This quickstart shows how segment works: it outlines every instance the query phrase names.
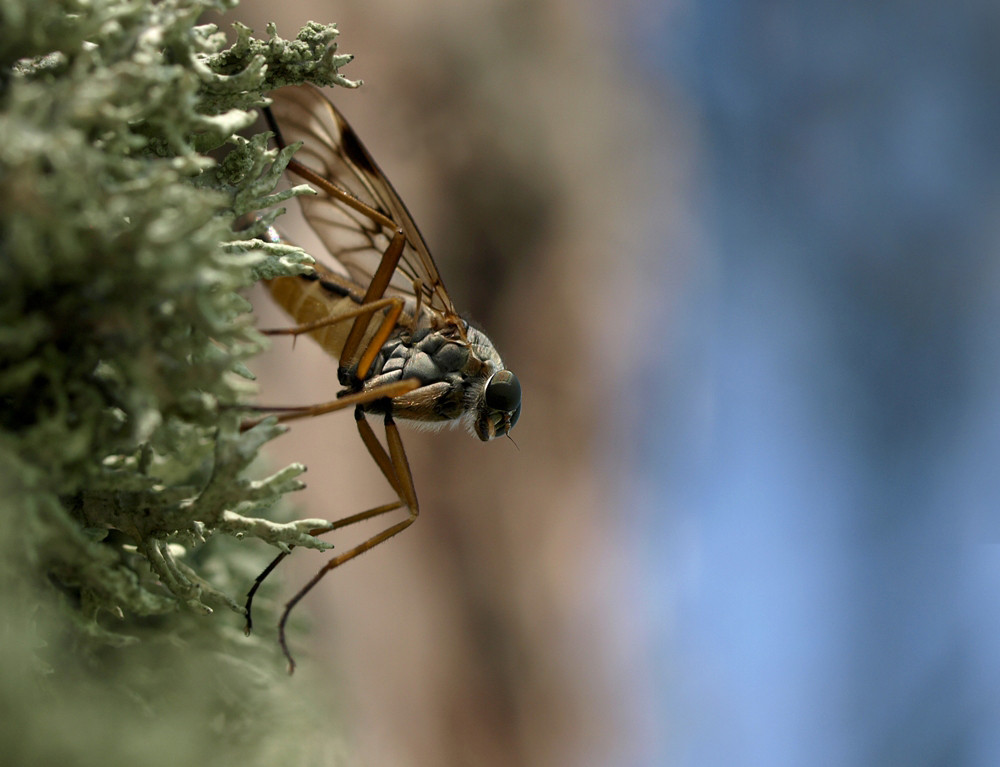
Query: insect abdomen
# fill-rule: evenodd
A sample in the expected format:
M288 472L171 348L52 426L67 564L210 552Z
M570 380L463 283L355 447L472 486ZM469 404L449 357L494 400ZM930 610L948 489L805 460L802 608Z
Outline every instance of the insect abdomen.
M360 305L360 298L347 286L324 275L310 278L292 277L271 279L266 283L275 301L299 324L307 324L342 316ZM330 324L309 333L327 353L339 360L354 318L347 318L341 321Z

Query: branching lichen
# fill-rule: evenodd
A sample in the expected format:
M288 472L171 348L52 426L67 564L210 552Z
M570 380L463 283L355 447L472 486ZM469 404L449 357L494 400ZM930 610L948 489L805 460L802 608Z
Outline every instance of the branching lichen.
M278 548L328 546L309 534L324 521L273 522L267 515L284 494L299 488L300 464L263 476L254 462L259 448L284 430L269 420L241 433L239 406L253 393L247 362L265 347L240 292L258 278L297 274L308 269L309 258L295 247L261 242L234 225L239 217L258 210L266 223L279 213L273 207L304 188L273 192L290 153L267 149L266 135L237 136L252 125L269 89L295 81L354 87L338 70L351 58L337 53L334 26L309 23L294 40L255 38L238 23L233 46L216 27L195 23L205 9L226 10L225 0L170 0L156 3L127 0L0 0L0 498L3 529L0 572L11 615L20 615L26 656L36 668L58 669L61 650L96 654L142 640L155 646L154 615L163 634L231 651L240 620L201 617L222 606L237 613L263 546L248 559L242 540L255 537ZM137 687L130 694L149 700Z

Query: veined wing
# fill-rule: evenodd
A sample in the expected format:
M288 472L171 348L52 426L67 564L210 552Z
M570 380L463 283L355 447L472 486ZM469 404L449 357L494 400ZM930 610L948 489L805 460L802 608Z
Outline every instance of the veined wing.
M307 221L336 260L346 269L352 280L362 286L369 284L395 231L400 228L405 234L406 244L386 294L415 298L414 284L419 286L421 304L437 316L437 322L453 322L464 337L463 328L425 242L402 201L347 122L330 101L314 85L287 86L271 93L271 128L282 146L300 141L304 144L292 158L316 177L303 176L320 194L298 198ZM342 198L344 192L363 205L354 207ZM364 210L365 206L379 214L379 221Z

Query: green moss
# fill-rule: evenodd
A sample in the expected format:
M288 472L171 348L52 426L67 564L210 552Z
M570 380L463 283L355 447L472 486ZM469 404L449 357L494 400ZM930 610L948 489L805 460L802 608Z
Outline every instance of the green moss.
M241 434L239 406L254 392L247 364L265 345L239 292L258 278L302 273L310 259L294 247L263 243L233 229L237 217L273 206L302 189L272 192L289 154L267 149L266 135L237 136L252 125L267 90L293 81L353 87L337 70L351 58L336 53L334 26L310 24L293 40L257 40L240 24L232 47L214 26L195 23L206 9L224 10L230 3L187 0L154 3L125 0L0 0L0 506L5 665L18 662L16 678L61 712L85 690L118 716L139 716L149 727L185 692L184 683L214 679L203 701L190 708L245 734L234 751L244 763L273 729L259 720L276 714L260 695L282 668L270 643L242 638L241 598L269 552L251 537L278 546L326 547L307 533L317 519L280 524L267 518L283 495L300 487L297 464L263 477L255 461L259 447L283 431L269 420ZM95 726L96 709L75 718L81 729L46 744L54 756ZM18 732L27 748L44 740L26 719ZM13 681L1 691L7 709L26 688ZM12 763L41 763L10 746ZM31 682L44 673L50 693Z

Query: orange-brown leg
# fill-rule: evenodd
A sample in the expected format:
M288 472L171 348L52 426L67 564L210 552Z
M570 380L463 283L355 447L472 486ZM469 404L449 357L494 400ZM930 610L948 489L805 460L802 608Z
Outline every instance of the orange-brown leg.
M280 422L336 411L352 405L356 406L359 433L369 452L398 496L397 501L343 518L314 533L318 535L386 513L406 505L410 516L332 560L287 603L278 626L280 643L289 664L289 674L295 668L285 640L285 624L292 608L327 572L393 536L412 523L418 514L416 497L408 464L398 431L390 415L385 416L386 439L389 449L387 454L365 419L360 406L381 399L391 399L418 388L419 382L413 378L342 396L334 401L304 407L252 408L277 415ZM401 298L383 298L406 244L405 234L392 220L344 192L293 159L288 169L382 226L395 230L366 292L361 306L344 315L269 333L299 335L354 317L354 322L340 354L341 366L358 385L364 381L378 353L396 327L403 307ZM257 578L248 593L246 606L247 622L245 630L249 635L252 626L251 610L253 597L263 581L288 553L281 552ZM359 349L374 312L386 307L388 311L372 338L360 354ZM241 426L242 431L251 428L269 416L246 420Z
M309 531L312 536L320 536L333 531L389 512L401 507L402 503L398 500L378 507L334 521L327 526ZM246 595L245 609L246 623L243 631L248 637L252 632L253 625L252 618L252 605L254 597L263 582L283 559L289 555L294 546L290 546L289 551L279 553L257 577Z
M269 414L246 420L241 423L241 431L245 431L257 425L267 418L276 416L280 423L320 415L354 406L363 405L382 399L391 399L413 391L421 385L418 379L409 378L375 387L367 390L345 395L332 401L302 406L269 407L265 406L250 406L246 408Z
M395 297L390 297L363 304L336 316L285 328L266 329L259 331L264 334L273 336L284 335L297 336L364 315L368 318L373 313L387 307L389 310L379 329L381 332L383 326L388 325L390 334L398 319L403 307L403 299Z
M340 357L341 368L351 369L356 381L363 381L367 376L369 369L377 354L396 325L402 306L401 302L391 325L384 321L364 351L355 359L371 317L376 309L369 309L356 318L342 349ZM397 230L393 236L367 289L362 305L369 305L382 299L396 269L406 241L402 230Z
M304 324L282 331L271 331L271 334L283 333L297 335L353 318L354 322L340 354L341 367L353 368L353 376L359 383L365 379L376 356L397 325L403 306L403 300L397 297L383 298L402 251L405 239L399 230L388 246L367 290L363 302L358 307L336 317ZM279 420L284 421L313 416L384 398L392 398L410 392L419 385L416 381L401 381L364 392L357 392L327 403L298 407L273 407L255 406L250 409L271 413L280 413ZM377 330L359 356L359 347L373 314L383 308L388 309ZM245 431L261 422L266 416L244 421L240 430Z
M259 418L245 420L241 425L241 431L251 428L266 418L277 415L278 420L283 422L327 413L353 406L357 407L380 399L391 399L418 388L420 384L417 379L406 379L351 395L329 402L309 406L278 408L260 408L270 414ZM311 531L312 535L317 536L399 508L403 504L398 501L335 521L328 526ZM245 609L246 621L244 632L249 636L252 631L252 604L254 596L264 580L291 551L292 546L288 552L279 553L256 578L246 596ZM401 493L392 478L394 474L391 465L375 454L363 430L362 437L386 478L401 497ZM358 426L364 425L378 449L385 455L367 422L361 419Z
M399 500L336 520L328 526L311 531L312 535L318 536L384 514L402 507L410 499L413 505L407 507L415 509L417 502L408 465L397 428L389 417L386 426L390 454L383 449L360 409L356 415L360 435L368 451L397 495ZM245 604L246 623L243 631L249 636L252 630L252 605L254 597L263 582L283 559L289 555L290 551L279 553L257 577L248 592ZM305 414L294 414L290 417L301 417ZM395 460L390 455L397 456ZM407 526L412 520L402 526Z
M328 572L396 535L413 523L419 512L418 504L408 463L398 430L390 415L385 415L385 429L388 452L383 448L360 408L356 413L359 433L371 456L397 494L398 501L347 517L334 523L332 528L342 527L375 517L397 508L406 507L408 514L406 518L393 524L350 549L328 561L286 604L279 621L279 643L288 663L289 674L294 672L295 663L287 645L286 634L286 624L292 609Z

